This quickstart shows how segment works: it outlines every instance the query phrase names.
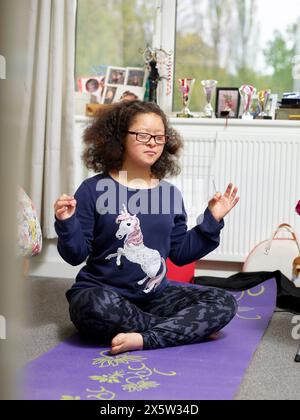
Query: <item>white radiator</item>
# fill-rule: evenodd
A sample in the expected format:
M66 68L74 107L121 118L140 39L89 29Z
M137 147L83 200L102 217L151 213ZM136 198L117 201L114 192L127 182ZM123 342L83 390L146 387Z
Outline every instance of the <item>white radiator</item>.
M206 208L208 200L214 196L213 178L218 191L224 192L229 182L233 182L239 189L240 202L225 219L225 226L221 234L221 243L218 249L204 259L215 261L228 261L243 262L252 248L261 241L269 238L279 224L284 223L289 223L297 230L300 240L300 218L295 212L295 207L300 197L300 129L287 131L280 128L272 129L263 126L252 129L242 128L238 126L230 129L224 130L223 126L213 127L181 126L177 124L176 128L180 131L184 138L185 150L181 160L182 166L182 172L180 176L169 180L179 187L183 193L185 204L189 219L188 224L189 228L195 226L196 217Z

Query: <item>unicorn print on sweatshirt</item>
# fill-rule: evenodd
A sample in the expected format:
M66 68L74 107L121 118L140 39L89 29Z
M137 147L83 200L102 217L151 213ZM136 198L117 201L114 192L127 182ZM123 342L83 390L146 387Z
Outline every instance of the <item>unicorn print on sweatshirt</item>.
M151 249L145 246L143 242L143 236L140 225L140 221L136 215L130 215L127 211L127 207L123 204L123 210L116 220L116 224L121 224L115 236L120 240L125 239L123 248L118 248L117 253L108 255L105 259L109 260L115 257L117 266L121 266L121 260L122 256L126 257L129 261L140 265L146 276L137 283L139 285L144 285L146 282L146 286L143 291L143 292L147 294L156 289L161 283L165 276L167 270L165 261L157 250ZM161 267L161 262L163 265L163 270L161 274L158 273Z

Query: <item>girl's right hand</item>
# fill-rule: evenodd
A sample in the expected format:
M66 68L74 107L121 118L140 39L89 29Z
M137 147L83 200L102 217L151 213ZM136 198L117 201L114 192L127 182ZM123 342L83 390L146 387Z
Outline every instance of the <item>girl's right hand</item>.
M76 210L76 207L77 203L73 196L69 196L65 194L62 195L62 196L57 199L54 205L55 215L57 219L62 221L71 218L74 214Z

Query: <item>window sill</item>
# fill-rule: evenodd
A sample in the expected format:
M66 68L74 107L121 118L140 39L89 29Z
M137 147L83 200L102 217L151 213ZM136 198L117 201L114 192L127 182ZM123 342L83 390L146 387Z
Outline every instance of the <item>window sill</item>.
M275 128L277 127L282 128L286 127L291 128L300 128L300 121L280 120L250 120L232 119L228 119L228 127L268 127ZM200 126L204 126L221 127L226 125L226 119L193 118L177 118L172 115L169 118L172 125L191 126L199 125ZM87 123L93 120L89 117L80 115L75 115L75 123Z
M300 121L280 120L251 120L233 119L229 119L227 125L235 127L273 127L271 128L280 127L288 127L293 128L300 127ZM212 126L219 126L221 127L226 125L226 119L193 118L178 118L171 116L169 121L174 125L186 125L193 126L191 125Z

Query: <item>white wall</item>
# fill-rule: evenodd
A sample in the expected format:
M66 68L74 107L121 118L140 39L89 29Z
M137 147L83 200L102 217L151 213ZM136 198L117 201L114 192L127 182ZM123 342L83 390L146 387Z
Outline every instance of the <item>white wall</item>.
M74 267L66 263L60 256L57 250L57 240L53 239L54 240L45 240L43 246L43 250L40 255L35 257L30 260L30 268L29 275L42 277L65 278L75 278L80 269L84 264L79 265L81 266Z

